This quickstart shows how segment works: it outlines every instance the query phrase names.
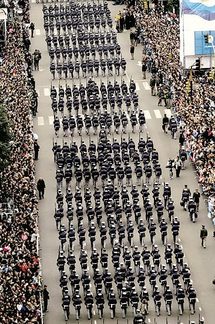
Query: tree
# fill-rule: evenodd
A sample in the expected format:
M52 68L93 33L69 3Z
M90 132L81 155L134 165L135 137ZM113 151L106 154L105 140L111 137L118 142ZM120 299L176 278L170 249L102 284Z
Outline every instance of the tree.
M172 12L174 11L176 14L179 14L179 0L167 0L167 8L166 6L167 11Z
M0 172L7 166L9 162L10 150L10 144L11 136L10 132L9 123L5 109L3 105L1 103L0 105Z

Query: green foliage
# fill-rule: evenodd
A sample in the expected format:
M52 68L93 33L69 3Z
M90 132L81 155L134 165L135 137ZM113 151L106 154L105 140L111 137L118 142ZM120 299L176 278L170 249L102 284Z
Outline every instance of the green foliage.
M173 12L173 7L174 9L176 14L180 13L179 12L179 0L168 0L167 3L167 9L169 12Z
M9 123L6 112L3 106L4 105L0 105L0 172L6 167L9 161L10 149L10 145L9 143L11 139L10 131L9 127Z

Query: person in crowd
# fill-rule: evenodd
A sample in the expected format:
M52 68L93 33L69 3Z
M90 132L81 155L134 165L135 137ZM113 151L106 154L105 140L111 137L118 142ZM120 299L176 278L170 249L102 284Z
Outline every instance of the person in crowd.
M37 49L36 48L33 54L34 66L35 72L36 70L39 71L39 63L41 59L41 52Z
M43 294L44 309L43 310L45 314L48 310L48 305L50 297L49 296L49 292L47 288L47 285L44 285Z
M45 187L45 181L41 178L40 178L37 183L37 187L39 194L39 199L43 199L44 197L45 189L46 185Z
M0 313L1 323L41 323L40 300L41 289L39 280L40 272L40 263L37 248L38 227L37 229L38 219L37 198L35 192L36 183L35 178L34 155L34 138L32 130L31 105L30 95L35 91L35 86L31 66L31 60L28 59L30 42L28 25L29 23L29 1L22 1L17 4L17 8L22 8L22 17L14 17L13 21L8 21L7 42L4 48L3 55L3 60L0 70L0 99L5 105L10 122L14 140L14 145L11 146L10 159L10 163L1 173L1 194L13 201L14 206L12 223L0 220L1 232L0 246L1 250L1 259L4 260L4 270L1 265L0 287L1 286L0 302L1 306ZM8 7L11 11L10 5L13 2L9 2Z
M135 47L133 43L132 45L131 43L130 48L131 59L134 60L134 55Z
M206 239L208 235L208 232L205 226L206 225L202 225L202 227L200 231L201 245L203 248L206 248Z
M193 199L196 204L197 209L197 213L199 211L199 207L200 197L200 193L198 189L198 187L193 194Z
M167 135L167 128L169 123L169 119L165 113L162 120L162 128L165 134L166 133Z
M34 34L35 26L33 22L31 22L29 28L31 32L31 38L35 37L34 36Z
M215 192L215 175L213 171L215 166L214 150L215 146L215 128L213 111L214 93L214 82L211 78L209 72L204 73L201 77L194 75L195 89L193 89L192 98L186 91L186 79L182 77L178 51L179 45L179 19L175 14L163 12L163 9L157 6L152 10L148 12L139 4L135 7L136 19L142 31L144 31L143 42L143 49L147 56L150 57L150 72L156 77L156 86L158 90L159 106L164 100L165 106L171 105L173 112L177 114L177 121L180 127L179 143L180 147L185 146L189 157L195 167L199 183L202 187L203 193L208 196ZM168 91L165 95L164 90ZM169 41L171 34L171 42Z
M40 147L36 138L34 141L34 160L38 160L38 158Z
M146 79L147 63L145 55L142 60L142 71L143 79ZM151 86L152 92L152 96L154 94L154 90L153 86Z
M175 160L174 164L176 172L176 177L180 177L181 167L182 169L182 164L181 160L179 156L177 156L177 158Z

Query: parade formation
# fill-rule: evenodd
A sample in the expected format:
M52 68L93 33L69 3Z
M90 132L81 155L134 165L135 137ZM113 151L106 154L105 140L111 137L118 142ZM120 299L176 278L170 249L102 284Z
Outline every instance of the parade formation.
M33 7L40 11L42 31L34 23L34 9L29 16L29 2L19 5L23 12L8 27L8 38L12 42L7 44L1 68L1 101L6 107L15 137L11 143L12 163L0 174L2 209L5 215L1 217L1 285L3 294L0 299L2 323L75 323L120 323L125 321L129 324L164 323L204 324L206 315L199 284L196 280L198 270L187 251L192 243L192 234L185 231L185 226L198 234L199 254L209 251L208 244L212 249L211 236L208 227L207 211L203 203L210 201L210 218L214 218L214 81L210 70L201 75L197 67L192 71L183 71L179 61L178 49L179 41L179 21L175 13L164 13L164 8L158 4L149 9L140 1L128 1L118 8L105 1L73 1L33 3ZM144 96L156 101L162 112L159 122L158 139L151 134L146 107L149 102L142 97L139 82L147 82L149 90ZM46 104L39 93L40 86L39 75L43 70L49 83ZM37 123L43 110L50 115L51 127L42 130ZM162 155L161 146L163 137L170 147L174 143L174 156ZM41 33L45 49L34 43L34 38ZM195 187L186 180L194 169L196 178ZM187 89L187 82L191 77L196 86L191 90ZM131 66L139 69L141 78L130 72ZM127 44L120 37L124 32L127 36ZM6 217L5 205L12 215Z

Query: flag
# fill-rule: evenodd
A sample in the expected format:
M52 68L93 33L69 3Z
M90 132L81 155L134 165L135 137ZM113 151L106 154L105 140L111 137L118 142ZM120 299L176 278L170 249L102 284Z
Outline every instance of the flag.
M215 20L215 1L213 0L182 0L182 13L185 14L190 14L198 16L204 19L205 20L210 21Z

